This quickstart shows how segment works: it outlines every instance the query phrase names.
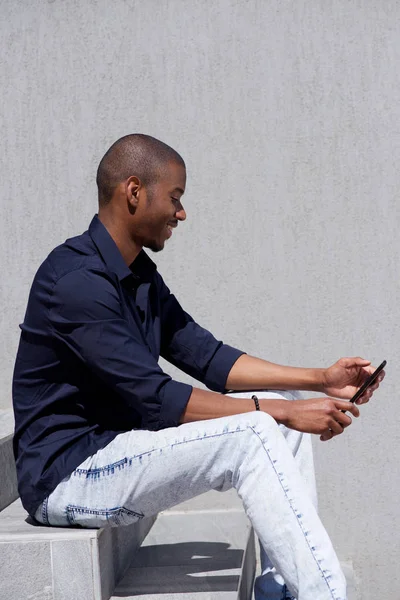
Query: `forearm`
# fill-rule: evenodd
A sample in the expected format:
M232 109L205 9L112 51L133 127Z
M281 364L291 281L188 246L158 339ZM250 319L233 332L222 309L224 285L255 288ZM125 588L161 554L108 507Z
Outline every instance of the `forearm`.
M346 410L356 417L360 416L358 406L347 401L325 397L298 401L294 402L278 399L259 398L260 411L265 412L275 419L278 424L282 424L289 428L308 433L320 434L322 440L327 440L343 432L344 428L348 427L352 421ZM252 399L233 398L229 396L194 388L180 420L180 424L194 421L205 420L255 411L255 406Z
M228 376L226 384L226 389L238 390L255 390L276 389L281 390L285 389L289 390L291 389L321 392L322 388L321 382L324 369L313 369L290 367L280 365L247 355L241 355L234 364Z
M194 421L205 420L249 412L255 411L255 402L251 399L233 398L229 396L196 388L193 388L189 401L181 418L181 423L185 423ZM274 399L264 399L259 401L261 410L269 414L279 423L283 423L287 419L288 411L290 412L290 402L286 400Z

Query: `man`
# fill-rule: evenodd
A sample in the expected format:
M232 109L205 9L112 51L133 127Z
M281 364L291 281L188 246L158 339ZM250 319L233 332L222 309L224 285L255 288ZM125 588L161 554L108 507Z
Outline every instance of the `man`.
M87 232L57 247L39 268L32 286L15 366L13 396L16 424L14 444L21 500L28 512L43 524L93 527L128 524L211 489L223 491L235 486L259 538L262 550L262 574L256 582L256 595L261 598L290 598L288 589L300 600L345 599L345 580L330 541L316 513L310 438L304 433L316 433L325 441L342 432L360 412L357 407L347 401L374 368L362 358L343 358L326 370L283 367L248 355L221 342L193 321L173 296L143 248L159 252L186 215L182 202L186 181L185 162L171 147L149 136L135 134L119 139L102 158L97 173L99 209ZM206 391L172 380L157 364L160 355L215 391ZM303 400L295 393L242 392L264 390L313 390L332 396ZM363 394L360 403L367 401L380 381ZM242 391L234 398L225 394L229 390Z

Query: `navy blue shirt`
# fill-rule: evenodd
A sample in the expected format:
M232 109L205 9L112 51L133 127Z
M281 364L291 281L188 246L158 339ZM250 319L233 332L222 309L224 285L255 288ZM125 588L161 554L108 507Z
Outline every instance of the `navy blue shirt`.
M33 281L20 339L13 380L13 400L15 416L14 450L21 501L31 515L63 478L70 474L81 462L114 439L119 433L133 429L157 430L178 425L192 391L191 385L172 380L157 364L160 355L213 390L223 392L229 371L242 352L218 341L206 330L193 321L170 292L152 261L143 250L128 268L115 243L96 215L86 233L68 240L51 252L39 269Z

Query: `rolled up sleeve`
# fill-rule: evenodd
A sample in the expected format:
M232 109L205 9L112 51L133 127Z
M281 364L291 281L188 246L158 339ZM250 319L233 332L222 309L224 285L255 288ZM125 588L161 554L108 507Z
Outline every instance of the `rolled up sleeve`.
M94 269L79 269L63 276L54 286L49 311L49 318L56 342L65 351L70 352L116 394L135 417L135 422L140 422L143 429L155 430L178 425L192 391L192 386L175 381L161 369L144 340L139 324L125 318L118 290L118 283L106 272Z
M215 353L207 368L205 379L205 383L210 389L221 392L226 391L226 382L230 371L232 367L237 360L244 352L226 344L222 344Z

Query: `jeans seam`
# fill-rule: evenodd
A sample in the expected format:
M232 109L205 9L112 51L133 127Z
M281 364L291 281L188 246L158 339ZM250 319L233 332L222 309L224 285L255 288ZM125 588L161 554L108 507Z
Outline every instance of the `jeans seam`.
M211 438L220 437L227 434L240 433L244 432L246 428L241 428L239 425L238 427L231 431L225 431L225 430L220 433L216 434L212 434L200 436L195 438L185 439L181 441L171 444L171 447L181 445L190 442L202 440Z
M69 504L66 508L68 513L75 513L87 515L104 516L108 517L119 512L123 512L140 519L144 518L144 514L127 508L124 506L119 506L111 508L91 508L83 506Z
M134 457L125 457L117 461L101 467L97 467L93 469L84 469L78 468L73 471L74 476L79 476L84 475L87 477L94 477L92 478L100 477L101 473L104 476L110 474L114 474L115 469L124 469L126 465L131 466ZM148 453L142 453L140 456L147 454Z
M305 539L311 553L322 576L325 581L329 591L331 595L334 600L340 600L336 595L330 586L329 581L325 575L324 571L321 567L320 563L318 559L314 553L313 548L310 544L306 532L294 506L291 499L289 497L286 489L281 478L280 474L276 468L277 459L274 461L271 456L269 449L265 445L260 435L253 426L249 426L259 439L266 453L277 476L281 485L283 491L286 497L290 507L297 521Z
M42 504L41 514L43 522L46 525L51 525L49 524L48 513L48 497L46 497Z
M144 456L148 456L165 448L169 448L187 443L216 437L220 437L227 434L231 434L240 432L244 432L246 428L241 428L239 426L233 430L222 431L221 433L204 435L179 441L159 447L153 449L136 455L125 457L113 463L92 469L84 469L78 468L74 470L73 475L78 476L84 475L88 478L90 477L95 479L102 475L105 476L110 474L112 475L116 469L120 470L125 468L125 466L132 466L133 459L139 459Z

